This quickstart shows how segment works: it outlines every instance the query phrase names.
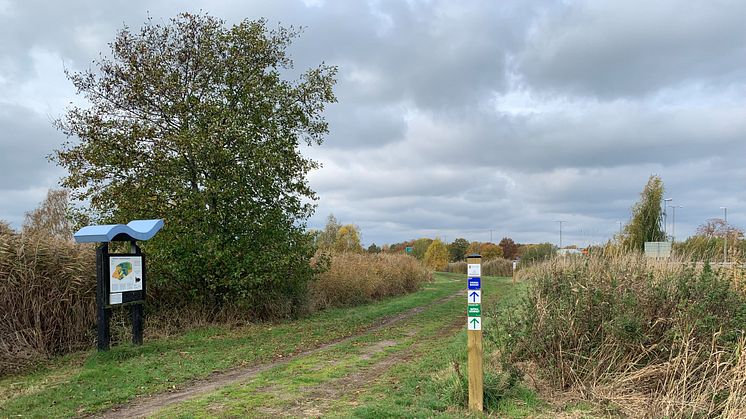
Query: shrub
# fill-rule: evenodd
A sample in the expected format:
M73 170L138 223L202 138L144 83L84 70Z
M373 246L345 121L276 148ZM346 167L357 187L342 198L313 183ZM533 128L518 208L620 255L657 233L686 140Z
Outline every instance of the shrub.
M425 253L424 258L424 262L427 267L436 271L444 271L448 264L450 255L447 247L443 242L437 239L430 244Z
M0 239L0 374L19 370L42 358L93 346L95 318L95 253L92 246L81 246L64 239L27 234L1 234Z
M544 243L540 244L534 244L528 245L522 250L520 262L522 267L528 266L535 263L545 261L553 257L556 253L556 248L551 243Z
M558 387L575 388L587 395L617 402L629 416L714 416L746 407L746 397L743 381L746 376L746 362L743 355L746 318L746 295L735 286L733 278L743 278L741 267L714 271L707 265L688 265L676 262L653 261L634 254L617 257L559 258L518 271L517 276L529 283L529 294L520 314L507 323L512 335L505 344L514 361L529 360L539 366Z
M386 297L404 294L418 290L422 284L431 280L431 273L416 259L409 256L398 254L332 254L330 267L324 272L318 275L316 280L310 284L310 310L317 310L332 307L352 306L369 302Z
M707 237L699 235L695 235L682 242L675 242L673 248L674 253L684 259L696 261L704 261L723 262L724 239L721 237ZM746 252L746 240L729 240L727 244L728 257L731 261L742 257Z

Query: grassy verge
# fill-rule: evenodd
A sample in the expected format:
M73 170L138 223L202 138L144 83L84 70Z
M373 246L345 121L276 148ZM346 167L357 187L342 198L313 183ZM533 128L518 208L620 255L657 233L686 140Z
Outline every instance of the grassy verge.
M439 276L433 283L427 284L420 292L350 309L334 309L318 313L306 319L268 324L252 324L237 328L212 327L195 330L178 337L149 342L139 347L121 345L105 353L85 352L61 358L31 374L7 377L0 380L0 417L18 415L37 417L56 417L95 413L129 401L138 396L154 394L182 386L192 380L205 378L216 372L259 363L282 357L354 334L377 323L383 318L397 314L414 307L421 306L462 289L464 283L455 279L460 277Z
M423 345L415 349L411 362L397 364L376 380L362 392L340 400L335 407L333 417L355 417L372 418L395 417L479 417L469 413L454 394L462 390L461 383L455 384L460 388L454 389L451 381L454 365L459 365L466 375L466 335L465 326L457 333L444 339L439 339L435 345ZM546 411L546 404L542 402L534 392L518 384L505 389L496 405L485 414L500 417L533 417L541 415ZM483 305L486 310L495 310L512 303L525 292L522 286L511 286L511 280L507 278L483 278ZM465 302L460 299L455 303L458 310L463 310ZM490 363L486 363L485 376L489 374ZM486 344L485 356L490 349ZM489 329L490 325L486 323L485 328Z
M312 417L324 416L335 417L469 417L466 408L453 399L447 380L454 362L466 365L465 296L432 307L390 328L367 334L329 349L268 370L248 381L227 386L213 393L168 408L158 413L157 417L264 417L279 416ZM540 415L547 409L534 392L520 385L515 385L506 390L490 413L500 417L523 417ZM506 278L485 278L483 282L485 306L492 310L514 300L525 291L521 286L515 287ZM463 275L438 274L439 283L448 278L459 279L463 288Z

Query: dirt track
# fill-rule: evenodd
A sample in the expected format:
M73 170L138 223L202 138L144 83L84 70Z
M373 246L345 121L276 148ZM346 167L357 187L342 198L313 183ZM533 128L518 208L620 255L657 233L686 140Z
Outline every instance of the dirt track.
M413 308L388 318L377 324L352 335L326 343L317 347L303 351L283 359L215 374L206 380L196 381L172 392L158 394L145 398L138 398L127 404L115 407L95 417L104 418L140 418L152 415L164 408L217 390L225 386L246 381L269 369L285 364L297 359L315 354L364 335L378 331L420 313L430 307L450 300L465 293L461 291L454 294L431 302L425 305ZM370 371L359 377L350 377L333 384L328 388L319 388L314 390L323 393L328 391L335 393L334 387L339 386L346 387L350 385L356 385L375 376L376 372L386 369L399 359L407 356L408 350L403 353L386 358L374 366ZM304 416L307 414L314 415L315 411L308 411L306 406L298 405L296 413Z

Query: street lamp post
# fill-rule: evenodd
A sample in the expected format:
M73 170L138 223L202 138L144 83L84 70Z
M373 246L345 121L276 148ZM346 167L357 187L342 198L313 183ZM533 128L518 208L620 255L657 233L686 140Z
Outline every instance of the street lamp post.
M722 206L724 207L720 207L724 212L724 263L727 263L727 237L728 233L727 214L727 207Z
M664 233L667 241L668 238L667 231L667 209L668 203L672 201L672 198L666 198L662 201L664 201L664 214L663 212L664 218Z
M563 220L556 220L554 221L559 223L559 248L562 249L562 224L567 221Z
M684 207L679 205L675 205L673 206L672 207L673 211L672 216L672 229L671 242L673 243L675 240L675 213L676 208L682 208Z

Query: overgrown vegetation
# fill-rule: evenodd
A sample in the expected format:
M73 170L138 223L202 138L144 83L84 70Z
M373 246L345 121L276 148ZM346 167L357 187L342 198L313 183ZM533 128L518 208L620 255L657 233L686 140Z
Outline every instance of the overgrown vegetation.
M93 347L95 338L95 246L75 244L71 239L72 228L69 221L67 195L64 190L53 190L35 211L29 212L21 232L16 233L6 224L0 223L0 282L0 376L11 372L23 370L36 363L54 356ZM177 335L200 326L229 325L254 321L260 313L270 313L274 319L285 318L291 313L302 314L332 307L351 306L415 291L431 278L431 274L421 262L409 256L342 251L331 255L320 252L312 269L318 273L310 287L296 288L303 293L295 299L269 299L248 307L244 304L223 304L218 308L196 299L176 299L169 295L171 286L158 281L149 284L146 310L148 339ZM126 342L131 338L128 310L112 310L112 342Z
M68 240L34 234L18 234L7 232L0 234L0 375L22 369L40 359L92 346L95 336L92 329L95 319L95 277L94 273L95 257L93 247L76 245Z
M483 263L481 269L482 275L489 276L498 276L507 277L513 275L512 261L500 258L481 262ZM462 261L460 262L451 262L446 267L445 272L449 272L458 273L466 275L467 271L467 262Z
M328 269L319 275L311 285L309 294L311 311L332 307L341 307L352 306L388 297L412 292L419 289L422 284L432 279L431 272L417 260L406 255L338 253L331 256L331 263Z
M587 258L559 258L519 271L518 278L528 283L529 291L525 304L505 327L511 336L505 343L513 362L528 361L539 366L550 382L562 389L575 389L591 399L611 401L632 417L745 417L746 407L746 357L745 352L746 298L743 269L737 267L715 270L708 265L688 265L676 262L657 262L634 254L614 257L598 255Z
M688 238L685 241L674 243L673 250L679 256L688 260L701 261L714 261L723 262L726 256L728 261L741 260L746 253L746 242L743 230L730 224L721 219L709 219L698 227L695 235Z

